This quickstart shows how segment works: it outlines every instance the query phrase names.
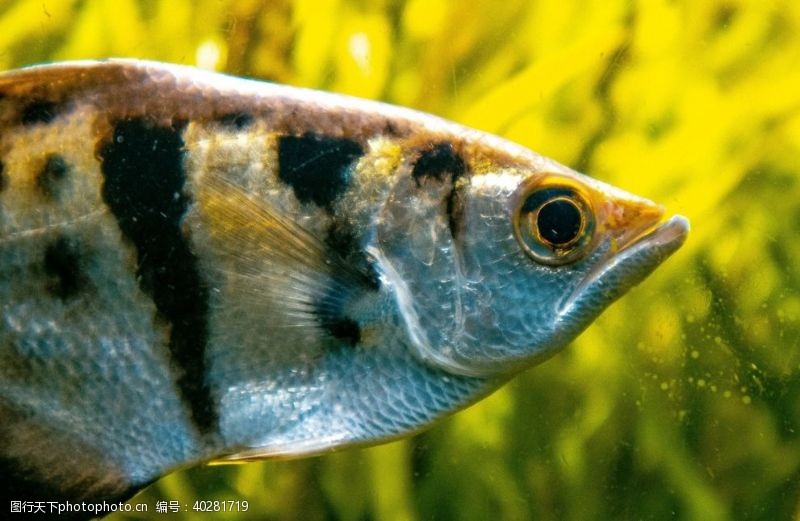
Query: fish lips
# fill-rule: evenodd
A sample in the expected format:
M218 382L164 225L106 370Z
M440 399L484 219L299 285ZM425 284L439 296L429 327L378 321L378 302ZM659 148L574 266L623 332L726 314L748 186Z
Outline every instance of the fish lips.
M629 239L621 248L602 257L587 273L574 289L564 300L558 310L559 322L585 322L584 326L598 313L644 279L672 254L682 246L688 235L690 228L689 220L679 214L664 222L660 223Z

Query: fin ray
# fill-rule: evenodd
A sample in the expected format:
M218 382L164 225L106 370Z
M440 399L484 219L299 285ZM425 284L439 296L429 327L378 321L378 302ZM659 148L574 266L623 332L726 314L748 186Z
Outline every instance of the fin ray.
M199 182L196 196L200 215L215 250L220 257L212 268L229 284L234 286L244 304L264 307L266 320L276 327L319 327L335 318L345 304L362 292L373 290L370 276L346 262L326 245L322 239L285 215L267 201L255 198L219 175L210 174L203 177Z

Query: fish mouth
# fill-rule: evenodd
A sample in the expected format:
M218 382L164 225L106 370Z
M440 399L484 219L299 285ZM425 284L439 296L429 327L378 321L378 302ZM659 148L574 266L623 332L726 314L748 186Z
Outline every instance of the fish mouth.
M646 278L649 274L673 253L680 248L687 238L690 228L689 219L680 215L676 215L665 221L653 223L651 219L642 219L641 224L631 227L620 234L611 238L608 252L592 267L581 281L563 302L559 310L559 317L572 316L583 303L592 307L604 307Z

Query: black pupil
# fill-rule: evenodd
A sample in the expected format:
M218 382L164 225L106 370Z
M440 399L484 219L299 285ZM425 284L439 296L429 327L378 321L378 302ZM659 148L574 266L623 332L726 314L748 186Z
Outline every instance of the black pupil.
M564 199L557 199L546 203L540 209L537 218L537 225L540 236L549 243L557 246L564 245L574 240L578 235L580 231L582 218L581 213L574 203Z

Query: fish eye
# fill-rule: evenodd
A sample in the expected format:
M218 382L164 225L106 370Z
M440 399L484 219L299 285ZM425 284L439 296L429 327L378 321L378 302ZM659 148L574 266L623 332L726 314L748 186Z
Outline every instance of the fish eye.
M550 265L561 265L576 261L587 252L592 242L595 228L594 213L587 197L578 189L568 185L539 185L524 190L514 217L514 230L517 238L526 253L539 263Z

